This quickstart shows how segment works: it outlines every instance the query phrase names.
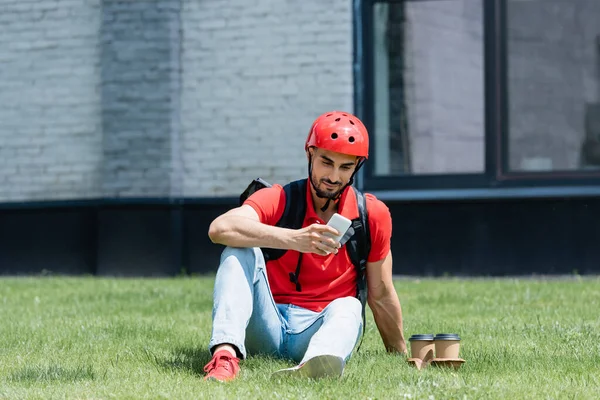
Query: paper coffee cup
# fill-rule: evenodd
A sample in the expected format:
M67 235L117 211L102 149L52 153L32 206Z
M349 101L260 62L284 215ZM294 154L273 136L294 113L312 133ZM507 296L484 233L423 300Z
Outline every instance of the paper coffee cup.
M411 350L411 354L412 358L416 358L420 359L424 361L428 361L434 358L434 334L414 334L409 339Z
M459 359L460 338L458 334L452 334L442 333L436 335L434 339L436 358L441 359Z

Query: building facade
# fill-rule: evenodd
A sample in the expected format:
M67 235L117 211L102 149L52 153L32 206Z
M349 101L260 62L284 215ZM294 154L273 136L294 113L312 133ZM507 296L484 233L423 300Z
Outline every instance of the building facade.
M598 272L600 252L596 247L600 199L600 3L594 0L347 0L284 2L273 0L144 0L127 2L112 0L3 0L0 8L0 61L0 273L51 271L73 273L156 275L214 271L220 250L205 236L211 218L235 205L238 194L257 176L278 184L305 177L307 169L303 145L312 120L322 112L335 109L353 112L363 119L371 134L371 158L356 184L384 200L393 212L396 274L493 274Z

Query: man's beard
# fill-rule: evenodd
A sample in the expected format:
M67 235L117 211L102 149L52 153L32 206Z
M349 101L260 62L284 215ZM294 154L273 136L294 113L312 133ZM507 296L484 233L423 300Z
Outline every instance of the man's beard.
M335 183L328 180L321 180L320 182L316 182L314 178L311 175L311 180L316 193L317 197L321 198L334 200L338 197L341 192L343 188L343 186L339 183ZM340 186L340 189L334 192L319 189L319 184L321 183L324 182L328 183L332 185L336 185Z

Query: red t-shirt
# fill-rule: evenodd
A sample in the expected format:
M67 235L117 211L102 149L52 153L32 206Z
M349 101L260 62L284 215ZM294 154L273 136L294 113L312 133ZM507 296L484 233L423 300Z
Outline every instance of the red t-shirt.
M280 259L267 262L267 274L272 294L277 304L292 304L318 312L322 310L332 301L341 297L356 296L356 272L344 245L336 255L321 256L313 253L304 253L299 279L302 288L301 292L296 291L296 285L290 281L289 272L295 272L299 255L297 251L288 250ZM386 257L390 249L392 225L390 212L386 205L371 194L365 194L368 213L371 242L371 248L367 262L376 262ZM251 206L257 213L261 222L272 226L276 225L284 212L286 197L282 186L274 185L270 188L263 188L252 195L243 203ZM351 220L358 217L358 208L353 188L349 187L343 192L338 205L338 213ZM315 223L326 224L316 214L309 185L307 185L306 202L307 208L302 228Z

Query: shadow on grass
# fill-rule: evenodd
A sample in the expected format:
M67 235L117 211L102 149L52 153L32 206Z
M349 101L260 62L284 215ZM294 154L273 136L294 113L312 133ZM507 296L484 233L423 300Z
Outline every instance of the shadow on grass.
M84 380L92 380L96 379L96 375L91 365L81 365L76 367L66 368L58 365L38 366L33 365L25 367L16 371L11 374L11 379L16 382L21 382L27 384L31 384L39 382L59 381L60 382L72 382Z
M169 357L155 360L156 364L164 369L189 372L202 377L204 373L203 367L211 360L211 354L206 348L180 347L174 349Z
M158 366L168 370L185 371L200 376L205 376L204 366L210 361L212 357L209 351L205 348L179 347L174 349L169 357L161 359L157 357L153 360ZM262 363L272 361L282 361L281 359L273 358L272 356L260 354L256 354L243 361L245 369L252 370L260 367Z

